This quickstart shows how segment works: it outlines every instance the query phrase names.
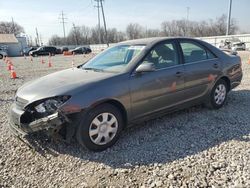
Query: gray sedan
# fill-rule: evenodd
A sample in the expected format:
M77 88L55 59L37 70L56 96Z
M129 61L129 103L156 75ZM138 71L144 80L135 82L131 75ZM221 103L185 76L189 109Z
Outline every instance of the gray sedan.
M240 84L242 77L241 58L235 55L228 55L210 44L199 40L187 38L150 38L123 42L104 51L86 63L78 67L57 72L27 83L18 89L15 96L15 101L10 109L10 128L16 135L23 135L44 131L51 135L58 134L68 140L75 137L81 145L91 150L100 151L112 146L117 140L123 129L130 125L137 124L152 118L197 104L204 103L210 108L217 109L221 108L225 102L229 91Z

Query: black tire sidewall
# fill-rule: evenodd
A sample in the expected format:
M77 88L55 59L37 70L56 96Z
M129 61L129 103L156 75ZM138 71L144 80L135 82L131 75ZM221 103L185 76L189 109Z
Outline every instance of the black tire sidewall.
M224 80L220 79L222 80L218 80L214 86L210 94L210 106L215 109L218 109L222 107L226 101L227 100L228 88L227 84ZM219 85L222 84L225 86L226 90L226 95L224 100L222 104L220 104L220 105L215 102L215 98L214 97L215 91L218 85Z
M115 144L119 137L122 130L124 126L124 122L121 113L118 108L110 104L102 104L92 109L87 112L83 113L82 118L82 120L81 120L78 128L77 129L76 136L77 140L81 146L83 146L90 150L95 151L102 151L110 147ZM116 134L114 138L108 143L104 145L97 145L91 141L89 134L89 128L91 123L96 116L104 112L108 112L113 114L116 118L118 122L118 129Z

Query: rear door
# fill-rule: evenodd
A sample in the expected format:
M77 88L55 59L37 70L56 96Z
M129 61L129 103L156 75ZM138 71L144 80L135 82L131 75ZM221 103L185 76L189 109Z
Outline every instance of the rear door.
M141 63L154 63L156 70L152 72L139 73L131 75L130 82L130 90L131 96L132 112L135 119L157 111L165 109L183 101L185 95L184 92L184 69L179 57L178 48L176 42L172 40L172 41L161 42L154 47L142 61Z
M180 40L179 39L181 50L182 48L185 73L186 73L184 77L185 84L185 88L187 100L191 100L202 96L207 93L210 84L214 82L217 77L221 74L221 66L218 58L208 49L204 46L197 42L193 40L190 40L186 39L184 40Z

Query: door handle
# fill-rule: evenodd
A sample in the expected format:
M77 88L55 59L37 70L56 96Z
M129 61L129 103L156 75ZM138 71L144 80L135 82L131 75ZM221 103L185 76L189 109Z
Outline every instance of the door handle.
M213 66L214 68L218 68L219 67L217 63L216 62Z
M182 77L181 76L183 73L179 71L177 73L176 71L176 76L178 77Z

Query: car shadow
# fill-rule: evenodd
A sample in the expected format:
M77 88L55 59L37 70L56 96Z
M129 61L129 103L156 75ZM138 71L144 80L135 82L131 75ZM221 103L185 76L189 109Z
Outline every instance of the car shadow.
M114 168L132 168L136 165L150 165L156 163L167 163L184 158L188 156L194 155L226 142L233 140L244 141L248 142L250 137L244 137L250 134L250 125L249 121L250 107L249 109L250 93L249 89L233 91L229 94L227 102L224 107L218 110L210 110L201 106L198 106L176 112L157 119L146 122L142 124L125 130L116 144L112 147L102 152L93 152L83 149L75 142L68 144L61 142L57 143L53 141L50 142L40 135L35 138L28 138L29 143L42 155L51 155L56 156L60 154L66 154L83 160L86 162L90 161L93 162L103 163Z

